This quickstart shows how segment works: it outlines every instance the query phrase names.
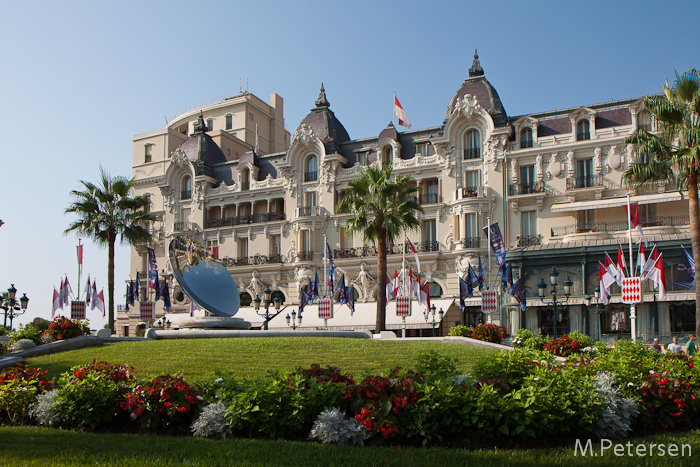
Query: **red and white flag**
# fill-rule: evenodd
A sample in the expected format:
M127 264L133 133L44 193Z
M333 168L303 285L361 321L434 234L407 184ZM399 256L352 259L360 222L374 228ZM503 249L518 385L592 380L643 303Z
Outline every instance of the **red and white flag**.
M601 301L604 305L608 305L608 299L609 289L611 285L615 282L615 279L605 267L602 263L599 262L600 287L601 295Z
M639 214L639 206L637 202L633 203L630 203L629 208L629 214L630 220L632 224L638 232L644 244L644 245L648 247L648 244L642 230ZM628 210L626 204L624 207L626 211Z
M102 289L98 295L97 294L97 299L93 301L96 302L95 307L102 311L102 316L104 319L105 315L104 296L104 292Z
M91 286L90 277L88 274L88 277L86 287L86 306L91 304L91 297L92 293Z
M79 277L82 269L83 259L83 245L78 245L76 246L77 250L77 257L79 269Z
M388 274L387 273L386 280L386 298L387 304L393 297L393 285L391 280Z
M70 297L73 293L72 289L69 283L67 276L66 276L64 284L65 292L65 303L67 304L69 301Z
M397 98L394 93L394 114L398 119L399 125L403 126L411 130L411 125L405 112Z
M642 242L640 242L639 246L638 259L637 264L640 270L640 278L642 274L642 271L646 263L644 248L644 246ZM642 280L643 282L643 277Z
M606 270L614 280L615 281L617 281L618 273L617 269L615 265L612 261L606 251L605 258L605 268Z
M92 285L92 296L91 300L92 300L91 306L91 310L94 310L95 307L97 307L98 300L98 296L96 288L96 280L93 280Z
M649 279L653 271L654 265L658 257L658 252L655 244L649 257L646 261L640 275L642 281Z
M54 318L56 310L61 307L60 300L60 295L54 286L53 296L52 307L52 319Z
M621 245L618 245L617 273L616 279L618 286L622 286L622 280L626 277L624 272L627 267L626 264L623 252L622 253Z
M424 313L427 321L431 303L430 305L429 283L426 281L422 287L419 296L419 304L427 306Z
M660 299L663 299L667 293L665 275L663 265L663 256L662 254L658 256L655 262L652 270L649 277L654 284L654 288L658 290Z
M421 287L420 284L421 281L420 274L418 274L415 281L413 280L412 273L411 269L410 268L411 274L410 272L411 282L411 291L410 296L413 300L414 297L418 300L420 301L420 291Z
M197 309L197 306L194 301L190 299L189 313L190 317L194 317L195 310Z
M64 305L65 292L64 281L65 280L61 279L59 290L58 289L59 295L58 299L59 301L59 308L62 308Z
M415 248L411 241L406 236L406 239L411 247L411 248L413 252L416 263L417 270L417 274L420 274L420 265L417 253Z
M393 295L394 297L399 296L401 296L401 292L400 281L398 273L396 269L395 270L395 274L393 284Z

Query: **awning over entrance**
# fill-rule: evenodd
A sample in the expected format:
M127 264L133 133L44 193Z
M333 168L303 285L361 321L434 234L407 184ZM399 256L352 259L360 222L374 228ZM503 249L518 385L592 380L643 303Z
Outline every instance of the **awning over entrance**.
M627 205L627 197L619 197L606 199L580 201L565 203L556 203L551 206L551 212L563 212L619 207ZM678 192L663 193L633 196L629 199L631 203L637 202L640 204L650 204L675 201L680 201L682 198Z

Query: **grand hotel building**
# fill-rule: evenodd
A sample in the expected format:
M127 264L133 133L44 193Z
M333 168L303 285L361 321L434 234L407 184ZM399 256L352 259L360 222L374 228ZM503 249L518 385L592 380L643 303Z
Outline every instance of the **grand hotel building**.
M283 316L297 307L299 292L316 273L323 274L324 235L332 248L338 275L354 286L358 309L352 317L346 307L336 307L336 317L327 323L330 329L373 329L376 293L384 293L384 281L376 278L376 249L343 232L350 213L335 213L335 206L346 193L346 182L359 176L364 166L393 164L394 173L413 176L418 186L417 198L423 208L420 231L408 235L419 251L422 279L430 281L431 298L445 314L434 318L438 333L447 333L451 325L490 320L506 324L511 331L523 327L558 334L577 330L605 340L630 337L629 305L623 305L616 285L608 307L585 306L584 299L598 284L598 263L607 251L615 259L619 242L629 262L625 205L628 188L621 183L624 170L639 160L620 142L638 127L656 131L655 123L643 108L641 97L518 116L508 115L495 88L488 81L476 55L466 79L447 102L444 121L431 128L399 132L391 123L376 135L353 140L334 113L323 86L309 114L290 132L285 129L282 97L272 93L269 104L248 92L183 112L163 128L133 137L133 174L136 194L150 195L152 214L158 219L151 226L161 279L169 280L174 311L168 317L187 316L190 301L173 279L165 254L171 236L187 235L206 245L228 268L241 292L241 315L256 327L263 322L249 305L267 286L289 307L270 323L270 328L287 328ZM695 329L694 291L670 286L684 245L690 248L688 204L674 186L662 184L632 192L632 201L638 201L646 238L664 253L669 294L662 301L645 286L644 302L637 307L637 331L640 338L678 334ZM508 293L500 293L500 312L482 316L479 297L469 300L463 312L456 304L459 294L458 277L481 259L489 277L488 245L482 229L490 221L499 223L516 279L524 275L528 309L521 313ZM554 266L574 283L571 296L556 312L537 297L537 284ZM133 333L140 320L137 306L117 312L119 334ZM433 326L416 307L408 323L408 335L429 335ZM131 277L148 268L145 244L131 249ZM388 271L402 268L402 239L388 254ZM322 326L313 307L305 311L302 329ZM401 326L392 301L387 310L387 327L397 331ZM490 287L498 287L496 262L491 258ZM163 316L162 302L158 302L156 317ZM257 130L259 153L253 153ZM414 269L412 252L407 257Z

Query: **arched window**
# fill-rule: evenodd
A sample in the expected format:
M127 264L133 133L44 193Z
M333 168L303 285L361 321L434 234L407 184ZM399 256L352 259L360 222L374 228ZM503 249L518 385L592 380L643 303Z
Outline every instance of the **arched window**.
M250 306L252 302L252 298L248 292L242 292L240 295L240 306Z
M250 186L250 171L248 168L244 168L241 173L241 189L244 191L249 190Z
M191 177L188 175L181 179L180 194L180 199L183 200L191 199L192 193Z
M305 182L314 181L318 180L318 158L314 155L312 155L307 158L305 166L304 179Z
M279 297L281 305L282 304L284 304L285 300L285 298L284 293L278 290L273 292L272 291L271 297L270 299L274 302L274 301L276 297Z
M590 140L590 122L587 120L583 120L578 123L577 128L577 140L581 141L582 140Z
M521 133L521 148L529 148L533 147L533 136L532 129L530 128L525 128Z
M389 145L385 145L382 151L382 159L383 163L387 165L389 164L393 164L393 148Z
M637 122L638 120L638 128L645 131L650 132L652 129L652 122L650 113L647 111L643 111L638 114Z
M481 147L481 141L479 132L476 130L471 130L466 133L465 137L464 146L464 159L476 159L481 157L480 149Z
M430 298L441 298L442 296L442 289L440 285L438 283L434 282L429 282L429 290Z

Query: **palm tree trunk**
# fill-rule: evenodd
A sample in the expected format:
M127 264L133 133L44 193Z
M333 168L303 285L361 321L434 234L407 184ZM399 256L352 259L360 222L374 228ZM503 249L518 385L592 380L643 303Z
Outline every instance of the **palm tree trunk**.
M698 174L695 169L691 169L688 179L689 212L690 222L690 226L691 240L695 265L698 265L700 260L700 203L698 199ZM696 297L696 336L700 335L700 287L698 287L696 279L696 285L695 289Z
M376 317L375 332L378 333L385 330L386 304L386 288L387 266L386 239L386 228L381 224L378 229L377 236L378 257L377 262L377 281L378 285L377 294L377 312Z
M108 292L109 296L108 315L108 325L113 335L115 331L114 320L114 271L115 267L114 263L115 249L116 233L114 230L110 230L108 234Z

